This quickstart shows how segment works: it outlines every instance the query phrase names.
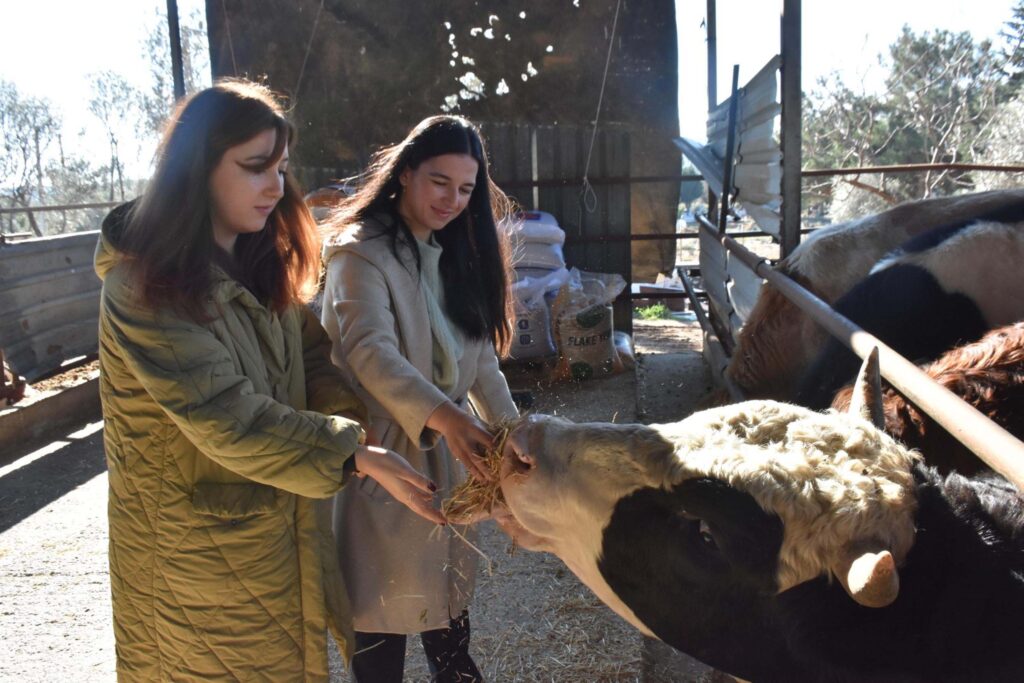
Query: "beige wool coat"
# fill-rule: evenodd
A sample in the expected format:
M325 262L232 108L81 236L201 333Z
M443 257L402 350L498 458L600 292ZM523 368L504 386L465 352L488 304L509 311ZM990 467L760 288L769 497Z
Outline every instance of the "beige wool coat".
M438 433L424 426L430 414L449 398L432 383L433 344L424 294L411 250L400 245L404 266L391 251L391 241L377 221L368 221L325 244L324 259L327 266L322 322L333 342L332 357L370 413L370 431L383 446L399 453L439 486L439 500L467 476L461 464L454 459ZM409 634L445 627L469 605L475 581L478 555L448 528L439 529L399 503L368 476L340 491L335 498L334 527L342 570L351 601L356 631ZM468 409L467 399L485 422L518 415L490 340L465 340L458 364L459 381L450 394L457 404Z

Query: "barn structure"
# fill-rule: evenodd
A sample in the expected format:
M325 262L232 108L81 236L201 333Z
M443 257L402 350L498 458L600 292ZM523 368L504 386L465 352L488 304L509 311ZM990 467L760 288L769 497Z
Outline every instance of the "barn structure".
M765 278L779 285L834 333L846 337L863 356L877 345L771 269L770 262L747 251L727 218L730 206L737 203L757 220L760 233L773 236L780 257L790 252L800 241L800 1L785 0L779 28L780 52L751 78L720 87L711 78L707 140L678 140L677 51L673 0L631 0L484 2L453 2L440 14L435 3L411 3L404 0L270 0L259 5L206 0L213 76L258 76L291 98L294 118L301 123L296 159L307 187L358 173L376 147L397 140L422 117L444 108L481 122L489 141L495 179L526 208L552 212L567 233L566 261L588 270L619 273L629 281L648 280L675 267L676 239L699 239L700 261L682 273L692 305L703 327L705 358L721 382L732 344ZM31 380L57 370L66 360L94 354L98 287L90 265L95 234L84 234L0 246L0 349L15 372ZM893 383L968 437L983 459L1004 446L1012 455L1024 448L954 402L933 400L934 387L912 375L901 358L883 352L882 369ZM675 233L681 152L695 164L710 189L710 210L696 233ZM715 73L715 0L707 0L709 73ZM675 671L690 666L649 642L647 657ZM632 309L629 292L617 303L617 324L628 328ZM993 465L1021 486L1021 469L993 456Z
M309 187L360 172L376 148L397 141L423 117L443 111L462 114L481 124L488 140L495 180L525 208L553 212L569 238L567 255L578 267L650 280L675 265L671 242L637 242L632 246L621 238L634 234L662 234L674 232L681 156L669 141L678 134L677 54L674 0L602 0L587 2L558 1L411 3L400 0L310 0L261 2L258 11L251 4L207 1L213 76L265 75L270 85L291 97L296 119L303 123L296 157ZM580 207L583 178L588 178L594 193L593 211ZM674 180L630 184L629 178L667 176ZM619 241L598 243L609 236Z

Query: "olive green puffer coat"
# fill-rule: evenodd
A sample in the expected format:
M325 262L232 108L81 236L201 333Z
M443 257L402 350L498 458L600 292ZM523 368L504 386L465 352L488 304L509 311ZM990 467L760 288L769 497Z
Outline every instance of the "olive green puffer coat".
M330 343L318 322L304 307L294 306L278 316L261 305L249 291L217 269L210 299L222 314L206 324L140 305L116 247L117 225L108 219L96 255L96 269L103 280L100 319L101 390L109 481L110 572L119 681L327 681L327 626L331 627L347 660L352 631L347 600L338 570L329 517L313 499L332 496L345 483L344 465L364 435L358 423L337 413L363 418L363 408L329 362Z

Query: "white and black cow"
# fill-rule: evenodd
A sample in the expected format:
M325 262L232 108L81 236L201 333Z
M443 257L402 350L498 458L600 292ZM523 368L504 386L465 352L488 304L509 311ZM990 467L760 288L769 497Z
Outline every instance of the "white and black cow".
M1005 220L1004 216L1024 214L1024 188L934 198L904 203L880 213L815 230L773 268L794 280L831 305L867 276L878 261L911 238L944 226L965 224L980 220ZM769 281L761 287L756 303L739 334L726 373L748 398L790 401L798 389L802 374L822 350L829 335L803 311L787 299ZM723 393L719 405L729 402Z
M869 275L834 303L835 310L883 341L903 356L917 362L932 361L952 347L979 339L988 330L1024 319L1024 214L1024 207L1012 206L993 213L990 220L950 225L919 235L876 264ZM854 354L832 337L804 374L794 402L817 410L829 407L837 390L853 379L859 362Z
M575 424L548 416L531 416L511 434L506 446L502 487L512 516L499 521L526 548L552 551L612 609L642 631L725 671L751 681L941 681L1024 680L1024 629L1024 499L1002 480L969 480L954 474L945 479L869 422L856 415L813 412L798 406L767 401L752 401L697 413L678 423L662 425Z

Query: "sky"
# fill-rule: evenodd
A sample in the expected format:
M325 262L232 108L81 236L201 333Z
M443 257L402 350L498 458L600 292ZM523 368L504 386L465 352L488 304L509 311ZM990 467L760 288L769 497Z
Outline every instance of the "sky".
M75 145L87 155L98 155L101 160L109 156L102 125L88 110L91 74L107 70L118 72L131 83L141 88L148 88L149 66L143 55L143 42L160 15L166 16L167 0L0 0L0 79L14 82L20 94L48 99L59 109L65 124L65 146ZM147 174L155 146L155 141L125 161L129 176ZM195 10L205 13L205 0L178 0L179 16L183 19ZM132 146L123 144L122 152Z
M106 150L101 124L87 110L90 74L111 68L139 87L147 86L148 66L143 58L142 41L166 6L166 0L0 0L0 79L13 81L22 94L48 98L62 113L65 123L65 145L74 145L85 154L105 156ZM1012 14L1013 0L858 0L854 4L825 0L804 0L802 9L803 57L803 88L808 91L819 77L838 70L848 85L863 83L868 92L878 92L884 72L876 59L908 24L917 33L938 28L971 32L975 39L995 38ZM740 84L744 83L779 50L779 20L783 0L717 0L719 96L727 96L733 64L740 64ZM703 139L707 106L705 37L702 25L707 0L676 0L680 61L680 132L689 137ZM153 151L151 145L125 161L130 175L146 174ZM177 0L181 17L205 8L205 0Z
M831 0L802 0L802 89L811 91L818 78L837 70L850 88L862 84L867 92L880 92L885 72L876 59L900 35L903 25L909 25L916 34L939 29L970 32L976 41L989 38L994 40L1012 15L1014 0L858 0L848 3ZM718 83L719 101L728 96L733 64L739 64L739 85L743 86L780 48L780 20L783 0L716 0ZM706 0L676 0L680 63L680 122L682 135L699 140L704 140L707 103L707 50L704 30L701 26L706 10Z

